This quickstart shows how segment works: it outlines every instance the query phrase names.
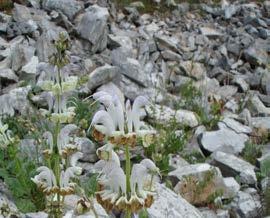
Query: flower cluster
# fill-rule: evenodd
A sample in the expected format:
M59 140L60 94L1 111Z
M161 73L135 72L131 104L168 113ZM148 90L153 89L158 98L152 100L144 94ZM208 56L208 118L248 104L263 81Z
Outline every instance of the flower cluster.
M142 139L144 146L148 146L151 142L157 131L147 128L141 120L140 120L143 115L143 107L150 103L144 96L138 96L134 101L133 105L131 106L130 100L127 100L125 105L122 103L117 95L112 95L106 92L101 91L94 94L93 97L96 101L98 101L105 106L106 110L101 110L97 112L94 116L90 127L94 126L93 134L94 138L98 141L102 141L106 140L113 144L118 145L126 145L135 146L138 139Z
M67 107L67 99L71 92L75 90L78 82L78 77L69 75L69 71L66 65L65 67L62 62L68 64L68 57L66 53L61 50L64 48L68 48L65 34L60 34L59 40L56 44L57 51L55 55L51 59L52 64L46 64L45 67L42 64L40 67L41 74L37 85L41 87L42 90L46 91L46 98L48 102L48 106L49 106L48 110L42 109L43 114L50 115L52 120L55 122L66 123L70 123L75 115L74 110L76 109L73 107Z
M7 124L3 124L0 118L0 148L6 148L9 144L14 142L14 138L12 137L11 136L11 132L12 131L8 130L8 126Z
M132 106L128 99L125 105L120 100L117 95L112 95L106 92L98 92L93 95L93 98L101 103L106 108L97 112L94 116L90 127L93 127L93 137L99 141L107 141L107 143L97 150L97 154L100 159L94 166L99 173L98 180L98 191L96 195L98 202L108 211L115 209L121 211L128 211L132 213L136 213L144 207L150 207L154 200L154 178L159 174L159 170L153 162L149 159L144 159L140 163L134 164L131 171L130 166L129 147L133 147L137 144L137 140L141 139L144 145L148 145L156 134L155 130L147 128L141 120L143 113L143 107L149 103L146 97L138 96L134 101ZM125 173L121 166L120 161L118 156L114 149L117 145L120 150L124 145L126 149L126 168Z
M61 170L59 185L60 184L58 187L56 177L52 169L49 168L45 166L42 166L37 169L38 175L31 179L46 195L56 194L60 194L62 196L68 195L74 193L75 185L77 185L70 180L73 178L75 178L81 174L82 170L81 168L76 166L78 159L82 157L82 153L80 152L75 152L71 157L70 163L70 167Z
M48 166L42 166L37 169L38 174L31 180L46 194L47 200L47 211L54 217L62 217L62 204L66 195L74 194L76 184L73 179L82 174L82 168L76 166L79 159L83 157L80 151L80 147L75 141L73 137L79 127L73 124L62 125L67 123L71 123L75 114L75 107L67 107L67 99L69 95L76 87L78 79L74 76L69 76L65 66L68 62L68 57L65 50L68 48L68 41L64 35L60 33L60 39L55 43L56 52L51 59L51 65L47 65L42 71L41 78L37 84L46 92L45 95L47 98L49 108L47 110L43 109L42 112L51 119L54 128L52 131L48 131L43 134L44 143L47 147L43 152L45 159L47 160Z

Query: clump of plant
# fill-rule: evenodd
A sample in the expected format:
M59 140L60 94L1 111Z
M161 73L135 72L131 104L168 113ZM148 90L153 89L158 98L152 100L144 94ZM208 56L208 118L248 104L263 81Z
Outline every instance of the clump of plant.
M183 157L188 163L193 164L200 163L204 163L206 160L205 156L200 152L197 150L193 150L190 152L184 152L182 156L183 156Z
M218 189L216 188L215 179L215 171L210 171L206 172L202 179L199 179L195 176L189 176L185 177L184 181L180 184L179 191L184 198L189 202L194 205L199 206L207 206L212 208L216 208L218 206L216 200L217 198L222 196L223 195L223 191L222 189Z
M242 157L247 161L254 165L256 164L256 162L257 158L261 157L262 153L262 146L260 145L254 144L250 142L247 142L245 145L245 147L242 152Z
M98 192L96 192L96 197L98 201L108 212L114 209L118 211L124 211L127 218L131 217L132 213L138 213L142 208L146 208L151 206L154 200L154 178L160 171L150 159L143 159L139 164L134 164L131 171L130 149L136 146L138 140L142 140L143 145L147 146L151 143L156 134L155 130L147 128L141 120L141 112L144 106L149 103L145 97L140 96L135 99L132 105L128 99L125 104L121 101L117 95L101 92L94 93L93 98L101 103L105 108L105 110L99 110L94 116L91 125L93 137L98 141L108 143L97 150L97 155L101 160L96 163L95 167L100 172L98 178ZM114 150L116 148L125 152L125 172L121 167L120 161L118 155Z
M62 217L63 213L63 203L66 196L75 192L76 184L73 179L80 175L82 171L81 167L76 166L78 159L82 157L79 146L74 140L73 136L77 129L77 125L70 124L75 116L74 107L67 107L67 101L68 97L76 87L77 81L77 77L68 75L65 65L69 63L69 58L67 54L67 51L69 47L69 40L62 32L55 44L55 53L50 59L53 71L45 75L45 79L38 84L44 91L48 92L48 110L42 109L42 114L48 118L51 122L51 131L46 131L43 135L46 147L43 153L46 165L38 167L37 170L38 174L31 179L44 194L46 198L46 210L50 217Z
M182 126L177 123L174 117L168 123L164 124L156 123L155 127L159 134L155 138L153 142L148 146L144 148L144 153L147 157L151 157L155 162L160 169L163 175L167 175L170 169L169 164L169 155L171 154L175 154L179 153L183 150L184 146L187 141L189 137L189 131L184 128L183 127L183 132L178 130L182 128Z
M93 117L94 113L97 109L95 102L94 102L90 99L86 99L82 100L74 97L74 98L71 99L71 106L72 104L75 108L75 112L74 123L82 129L87 130Z
M14 199L16 205L21 212L28 212L32 211L43 210L44 208L43 198L40 192L37 190L35 185L30 182L30 177L32 176L37 165L37 163L21 155L18 145L20 141L18 135L12 134L10 130L8 130L8 124L3 124L0 119L0 178L3 179L10 191Z
M264 208L264 215L266 216L270 215L270 185L268 185L268 186L264 192L263 194L263 198L262 200Z
M251 136L251 141L255 144L267 144L270 140L270 131L266 128L255 128L252 133Z
M175 106L177 110L179 108L189 110L195 112L198 116L200 120L201 124L205 125L205 127L209 130L210 130L214 129L217 125L217 123L221 120L221 116L224 104L224 102L215 100L216 99L208 99L207 104L211 105L210 106L210 110L206 108L209 106L203 104L205 104L202 99L203 97L201 91L199 90L194 86L192 81L191 81L181 86L180 93L181 98L180 102L177 102Z

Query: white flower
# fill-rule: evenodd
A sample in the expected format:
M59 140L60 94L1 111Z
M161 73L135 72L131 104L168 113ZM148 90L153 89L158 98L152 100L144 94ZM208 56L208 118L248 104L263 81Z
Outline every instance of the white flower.
M6 148L7 146L8 145L14 141L14 138L11 137L11 132L12 131L8 130L8 126L7 124L3 125L1 119L0 120L0 148Z
M78 130L78 128L76 125L72 124L69 124L67 125L61 129L59 134L57 138L57 144L59 153L62 154L63 152L67 153L70 151L80 150L80 149L79 145L75 143L72 137L70 137L70 134Z
M110 203L113 204L115 203L117 205L125 201L127 202L126 195L126 183L125 176L124 172L120 166L114 165L113 169L108 173L108 175L99 180L99 183L105 187L102 191L97 192L101 197L103 201L110 200Z
M110 160L112 157L113 147L114 147L111 143L107 143L109 144L106 144L103 146L97 149L96 153L99 158L100 159L109 161L107 160Z
M52 154L53 150L53 136L51 132L47 131L43 134L43 138L46 140L46 144L50 147L42 152L44 153L47 154Z
M102 181L102 178L107 177L112 170L117 167L120 167L120 161L118 155L112 149L109 159L102 159L95 163L94 167L99 173L98 179L99 178L101 178Z
M37 184L37 186L43 190L46 194L49 194L53 192L57 189L57 185L55 176L52 170L45 166L40 166L42 167L37 168L37 172L39 172L40 173L33 178L31 178L32 181Z
M47 72L42 72L38 82L37 85L41 87L44 91L48 91L53 93L55 96L58 95L62 95L65 93L67 93L76 89L76 86L78 81L78 77L76 76L70 76L68 75L68 71L64 69L60 69L59 75L58 72L57 67L49 66ZM41 70L43 69L38 69Z
M108 135L106 136L111 136L114 131L115 133L116 128L115 126L112 118L108 112L103 110L101 110L96 113L95 114L92 120L90 127L93 125L95 125L95 126L95 128L103 134ZM94 124L97 124L99 123L102 125L96 125Z
M51 120L55 122L66 123L71 123L75 115L75 107L68 107L66 106L67 102L67 94L62 94L64 95L59 96L59 99L54 96L52 92L47 92L42 94L42 96L47 100L48 106L48 110L44 109L40 109L42 113L44 116L49 115L52 113L51 116Z
M144 185L150 182L151 182L151 176L154 175L159 174L159 170L153 162L149 159L144 159L138 164L134 164L132 168L131 177L131 192L132 196L130 200L130 202L137 200L138 201L143 204L144 201L150 193L151 196L153 194L151 190L147 190L147 187ZM152 184L150 184L151 188Z
M72 154L70 158L70 164L73 168L74 167L77 165L78 160L82 158L83 157L83 153L81 152L77 152L73 154Z
M94 94L93 98L98 101L105 106L106 110L101 110L96 113L93 118L90 128L94 125L95 129L105 135L109 137L114 137L125 136L127 137L136 135L143 138L146 134L154 135L156 132L153 130L146 129L144 124L141 120L142 115L143 107L150 103L144 96L139 96L134 100L133 107L128 99L126 102L125 109L123 106L117 95L112 95L106 92L101 91ZM127 126L127 133L125 133L125 126ZM150 143L145 143L146 146Z
M60 181L60 191L61 195L68 195L74 192L75 187L76 185L77 184L71 181L72 178L76 178L77 176L81 175L82 171L82 168L74 166L72 166L66 169L66 170L61 172Z

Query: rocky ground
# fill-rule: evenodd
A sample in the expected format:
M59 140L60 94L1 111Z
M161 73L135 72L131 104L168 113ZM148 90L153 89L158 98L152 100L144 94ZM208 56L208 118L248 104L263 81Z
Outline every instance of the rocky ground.
M122 8L117 7L113 2L104 0L93 1L59 0L44 0L40 3L35 0L26 0L23 5L15 3L11 13L0 12L0 114L14 116L31 114L37 107L46 107L46 95L36 90L35 84L43 79L42 73L50 70L46 64L54 51L53 43L63 30L69 35L71 42L69 72L80 77L80 84L77 95L83 98L89 96L97 90L104 90L118 93L121 97L133 100L137 95L145 95L152 99L156 114L151 113L152 107L147 109L147 119L151 124L157 119L164 125L173 118L179 126L177 132L181 135L188 129L189 136L183 151L194 159L191 154L195 151L204 157L204 161L187 161L180 152L170 155L170 172L164 177L170 182L171 190L164 185L158 185L157 199L152 207L146 211L151 218L180 217L241 217L248 218L263 217L265 201L263 195L269 184L269 175L263 175L263 169L270 157L270 69L269 55L270 49L270 1L258 2L243 1L225 2L221 4L198 4L180 3L171 5L169 10L163 13L162 8L152 13L143 13L138 2ZM86 172L91 172L92 165L97 159L95 155L97 145L86 138L78 138L81 142L84 155L81 161ZM4 184L0 182L0 210L7 203L13 212L18 210ZM36 140L27 137L21 141L21 147L30 156ZM100 217L111 217L100 206L95 204ZM28 213L25 217L46 217L45 213ZM195 88L202 95L193 96ZM256 157L256 146L260 148L260 154ZM200 191L195 185L202 184ZM158 3L152 2L156 8ZM255 160L247 162L249 158ZM248 143L254 146L247 147Z

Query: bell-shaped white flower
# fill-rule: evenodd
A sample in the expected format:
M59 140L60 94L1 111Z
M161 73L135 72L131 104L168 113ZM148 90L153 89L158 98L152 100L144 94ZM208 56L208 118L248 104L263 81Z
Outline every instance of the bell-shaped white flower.
M151 190L147 190L145 186L147 183L151 182L151 176L154 175L159 174L159 170L153 162L149 159L144 159L138 164L134 164L132 168L131 177L131 192L132 198L131 196L130 202L139 201L142 205L143 203L147 197L147 195L151 195L153 194ZM151 183L150 188L152 185Z
M109 173L115 168L120 167L120 161L118 156L115 151L112 150L109 159L102 159L95 163L94 169L95 168L99 173L99 177L98 175L99 180L101 180L105 177L108 177Z
M10 143L14 142L14 138L11 137L11 132L12 131L8 130L8 126L7 124L3 124L0 118L0 148L6 148Z
M44 109L40 109L41 113L45 116L51 115L50 116L51 120L55 122L66 123L71 123L75 115L75 107L68 107L66 106L67 102L67 94L64 94L56 98L52 92L48 92L41 95L47 100L48 106L48 110Z
M49 148L44 150L43 153L48 155L52 154L53 150L53 136L51 132L47 131L43 134L43 137L45 140L47 146L49 146Z
M111 205L112 204L116 203L116 205L120 203L124 199L126 199L126 187L125 174L122 168L118 166L115 164L113 168L108 174L107 176L102 178L103 179L98 181L104 188L104 189L96 193L101 196L101 197L103 201L110 200ZM118 200L121 199L120 201Z
M75 151L80 150L80 149L79 145L74 142L70 136L70 134L78 130L78 128L76 125L72 124L69 124L67 125L61 129L59 134L57 138L57 144L59 153L62 154L63 152L66 153L73 151Z
M107 111L112 119L115 127L115 131L119 130L122 135L124 132L124 113L123 106L117 95L111 95L106 92L101 91L96 93L93 96L94 99L98 101L105 106Z
M71 181L72 178L76 178L77 176L81 175L82 171L82 168L74 166L72 166L66 169L66 170L61 172L60 181L60 191L61 195L68 195L74 192L75 187L76 185L77 184Z
M128 129L129 132L133 132L133 130L137 133L141 128L143 125L143 121L142 123L140 119L141 117L141 109L146 106L149 102L146 97L142 96L138 96L134 101L134 102L131 109L131 107L130 101L129 103L129 99L126 104L126 111L128 124L132 122L132 125L129 124Z
M114 122L112 118L108 112L104 110L101 110L96 113L95 114L92 120L90 127L94 125L95 125L95 128L102 133L108 136L111 136L112 134L116 129ZM99 124L101 125L96 125Z
M156 131L148 129L141 120L143 108L145 106L149 103L148 99L142 96L138 96L134 101L133 106L128 99L124 108L123 105L117 95L112 95L106 92L102 91L94 94L93 98L98 101L105 106L106 110L101 110L96 113L93 118L90 128L94 125L95 130L110 138L111 142L115 144L120 143L125 143L134 144L134 139L137 136L143 139L143 143L145 146L149 146L151 137L145 137L147 134L152 136L156 134ZM127 131L125 134L125 125L127 127ZM94 137L97 138L104 138L102 137ZM93 134L98 136L98 134Z
M109 161L107 160L110 160L112 158L112 154L114 145L110 144L112 143L108 143L103 146L97 149L96 153L99 158L100 159Z
M42 189L44 193L49 194L54 193L56 189L57 191L57 185L55 176L52 170L45 166L40 166L42 167L37 168L37 172L39 172L40 173L33 178L31 178L32 181L37 184L38 187Z
M42 72L37 84L39 86L45 91L52 92L55 96L60 95L70 92L76 89L76 86L78 81L78 77L76 76L69 76L68 74L68 70L64 70L66 68L60 69L59 73L57 67L50 66L46 72ZM40 68L39 71L41 70Z
M70 158L70 164L72 167L76 167L78 160L82 158L83 157L83 153L81 152L77 152L73 154L72 154Z

